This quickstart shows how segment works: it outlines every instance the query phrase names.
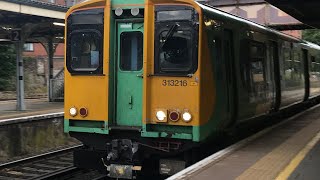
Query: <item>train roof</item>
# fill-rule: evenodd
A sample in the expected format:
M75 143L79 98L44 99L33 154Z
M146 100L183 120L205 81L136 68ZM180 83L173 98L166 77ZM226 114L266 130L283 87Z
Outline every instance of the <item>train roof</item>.
M303 39L303 45L305 45L305 46L319 50L320 50L320 46L317 44L307 41L304 41Z
M272 33L273 33L281 37L290 39L301 43L305 43L308 46L315 48L320 49L320 46L313 43L308 42L303 40L289 35L276 30L262 25L252 21L245 19L241 17L237 16L231 14L215 8L210 5L209 5L204 2L196 2L201 8L219 15L233 20L250 26L255 27L262 30Z

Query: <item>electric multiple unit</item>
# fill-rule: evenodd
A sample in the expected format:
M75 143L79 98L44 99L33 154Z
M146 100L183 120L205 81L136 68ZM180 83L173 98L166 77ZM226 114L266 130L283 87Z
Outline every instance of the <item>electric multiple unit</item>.
M283 109L316 97L320 94L320 47L215 9L195 1L188 0L92 0L75 6L68 11L66 19L66 60L65 87L65 132L83 142L84 148L75 152L75 165L79 167L100 169L115 178L133 178L135 172L149 168L143 165L148 159L157 157L160 161L160 173L171 174L185 167L190 161L191 157L186 155L179 161L169 159L179 154L188 154L201 144L215 139L219 133L231 128L240 123L256 120Z

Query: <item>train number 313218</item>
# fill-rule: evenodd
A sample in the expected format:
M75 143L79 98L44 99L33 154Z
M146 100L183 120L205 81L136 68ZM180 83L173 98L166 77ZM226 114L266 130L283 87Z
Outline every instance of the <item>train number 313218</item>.
M187 86L188 84L187 80L163 80L162 82L162 86Z

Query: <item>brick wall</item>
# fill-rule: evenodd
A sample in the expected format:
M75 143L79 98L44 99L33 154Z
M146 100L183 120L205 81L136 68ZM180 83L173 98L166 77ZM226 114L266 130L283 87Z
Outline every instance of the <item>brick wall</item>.
M212 5L223 11L233 14L260 24L267 25L279 25L302 24L300 22L279 9L267 3L262 0L236 0L238 1L232 0L209 0L208 2ZM284 31L284 33L300 38L302 37L302 33L299 29L294 31Z

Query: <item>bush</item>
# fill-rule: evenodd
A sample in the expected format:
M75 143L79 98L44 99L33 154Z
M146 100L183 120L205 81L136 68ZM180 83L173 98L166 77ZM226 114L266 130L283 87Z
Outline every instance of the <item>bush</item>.
M15 89L15 83L16 65L16 59L14 47L13 45L6 45L0 44L0 91L14 91Z
M320 30L316 29L306 29L308 30L304 30L302 34L302 38L306 40L317 44L320 45Z

